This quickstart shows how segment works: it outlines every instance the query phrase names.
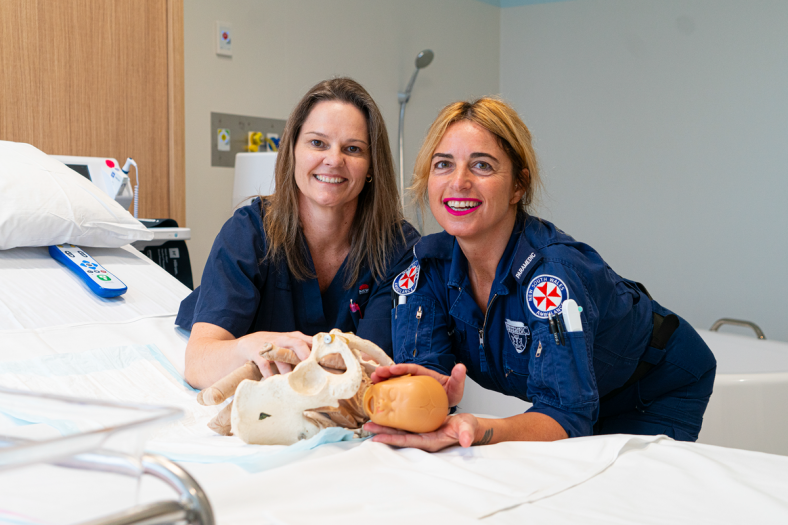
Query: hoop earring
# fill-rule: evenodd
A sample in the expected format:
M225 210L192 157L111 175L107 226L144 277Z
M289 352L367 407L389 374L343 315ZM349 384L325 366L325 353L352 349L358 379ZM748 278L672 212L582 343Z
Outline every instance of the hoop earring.
M366 178L366 182L369 183L372 181L372 175L370 174L368 174Z

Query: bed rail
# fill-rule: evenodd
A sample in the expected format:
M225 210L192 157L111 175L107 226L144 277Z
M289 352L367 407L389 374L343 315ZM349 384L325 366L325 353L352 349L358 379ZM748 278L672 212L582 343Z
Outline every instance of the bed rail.
M178 493L179 501L164 501L140 505L117 513L81 523L80 525L149 525L163 523L185 522L191 525L214 525L214 518L211 505L204 491L193 477L179 465L161 456L147 453L142 455L141 464L143 473L158 478L172 487ZM111 452L85 453L57 463L57 465L65 467L109 472L136 477L140 473L139 464L131 457Z

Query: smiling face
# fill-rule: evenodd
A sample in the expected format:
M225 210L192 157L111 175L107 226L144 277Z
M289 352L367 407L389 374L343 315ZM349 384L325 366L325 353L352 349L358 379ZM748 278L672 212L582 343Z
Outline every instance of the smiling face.
M296 185L300 191L299 202L302 207L334 208L355 207L371 167L368 131L365 115L353 105L338 101L323 101L314 106L302 126L294 147Z
M450 125L436 148L431 160L428 184L428 192L430 208L438 223L451 235L463 241L489 240L503 234L508 239L517 213L517 205L525 190L516 186L511 161L500 145L495 135L477 124L467 120L460 120Z

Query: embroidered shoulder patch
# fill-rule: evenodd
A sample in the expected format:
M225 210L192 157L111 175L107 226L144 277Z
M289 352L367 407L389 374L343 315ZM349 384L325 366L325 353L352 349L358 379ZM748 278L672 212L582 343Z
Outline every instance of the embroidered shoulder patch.
M545 319L551 314L555 315L562 312L561 304L569 298L567 288L564 282L555 276L543 274L533 278L529 284L526 293L526 297L530 311L538 318Z
M420 271L420 267L418 260L414 260L408 268L394 279L392 287L395 292L400 295L410 295L416 290Z

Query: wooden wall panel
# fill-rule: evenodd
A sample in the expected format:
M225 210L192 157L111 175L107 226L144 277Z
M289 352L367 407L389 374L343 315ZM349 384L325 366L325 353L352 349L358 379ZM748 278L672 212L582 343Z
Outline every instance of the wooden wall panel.
M60 154L115 157L121 163L131 155L140 167L140 217L171 217L174 210L180 214L176 219L183 220L183 214L176 205L185 198L181 175L172 172L179 167L172 153L174 127L183 132L183 113L172 112L173 89L183 89L183 84L172 86L171 68L182 70L182 52L179 66L171 55L173 18L180 16L180 40L182 49L182 8L174 12L171 0L0 0L0 62L3 79L0 97L0 139L27 142L50 154Z
M0 80L2 88L0 98L0 139L13 140L35 143L40 143L41 100L42 72L39 66L39 38L19 37L19 31L36 35L40 33L37 2L12 1L0 1Z
M185 107L184 52L183 0L168 0L168 28L169 120L169 150L170 156L169 175L170 217L176 219L179 225L185 226L186 209L185 202Z

